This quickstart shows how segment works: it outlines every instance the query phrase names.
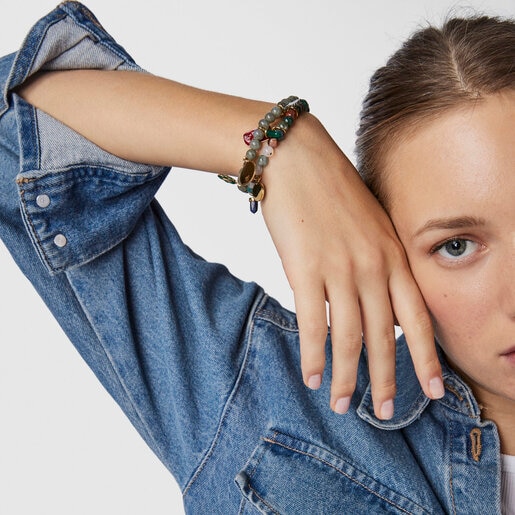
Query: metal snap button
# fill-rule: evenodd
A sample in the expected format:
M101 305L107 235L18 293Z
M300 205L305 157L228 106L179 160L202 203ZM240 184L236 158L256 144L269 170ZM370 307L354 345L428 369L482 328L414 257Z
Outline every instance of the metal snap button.
M57 234L54 238L54 244L58 247L64 247L67 243L67 238L62 234Z
M45 194L40 194L42 195L38 195L36 199L36 203L39 207L44 208L48 207L50 204L50 200L49 196Z

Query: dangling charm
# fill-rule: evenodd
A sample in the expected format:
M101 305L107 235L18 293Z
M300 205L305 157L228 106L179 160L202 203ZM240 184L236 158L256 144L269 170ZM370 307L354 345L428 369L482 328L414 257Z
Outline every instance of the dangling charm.
M258 203L253 197L249 198L249 204L251 213L256 214L258 211Z

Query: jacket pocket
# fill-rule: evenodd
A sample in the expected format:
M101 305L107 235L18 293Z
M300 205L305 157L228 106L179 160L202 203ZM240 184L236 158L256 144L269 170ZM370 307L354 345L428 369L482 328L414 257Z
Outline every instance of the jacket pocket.
M334 514L338 513L353 514L371 513L376 514L419 514L434 513L432 509L427 510L395 491L382 484L329 450L279 432L274 432L263 438L244 467L235 479L244 498L240 513L288 514Z

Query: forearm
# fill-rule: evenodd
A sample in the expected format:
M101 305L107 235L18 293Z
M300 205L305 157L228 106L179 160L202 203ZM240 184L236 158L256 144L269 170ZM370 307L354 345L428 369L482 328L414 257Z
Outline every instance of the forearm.
M125 71L73 70L38 74L17 92L30 103L61 121L109 152L125 159L157 165L176 166L214 172L237 173L246 149L241 134L256 127L258 121L271 106L267 103L201 90L149 74Z

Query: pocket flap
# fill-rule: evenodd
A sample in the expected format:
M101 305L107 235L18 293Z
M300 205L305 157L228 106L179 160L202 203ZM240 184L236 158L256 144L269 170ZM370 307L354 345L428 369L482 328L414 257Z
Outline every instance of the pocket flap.
M246 500L263 514L297 514L370 513L412 513L421 514L434 512L427 510L372 478L329 450L275 431L271 436L263 438L244 468L237 476L235 480Z

